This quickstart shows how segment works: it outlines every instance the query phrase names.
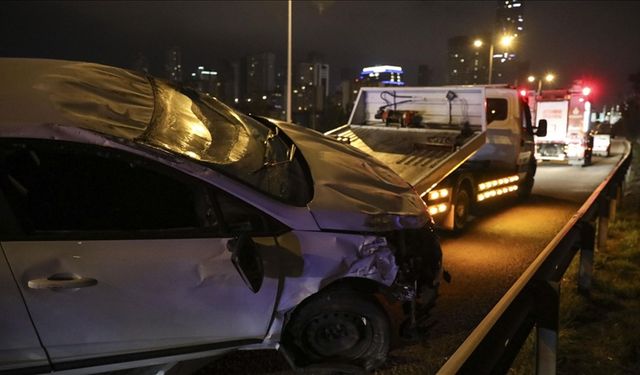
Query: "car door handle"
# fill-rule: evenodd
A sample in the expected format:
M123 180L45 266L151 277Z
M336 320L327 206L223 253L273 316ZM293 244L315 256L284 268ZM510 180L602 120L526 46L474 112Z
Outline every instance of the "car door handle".
M55 274L45 278L29 280L27 284L29 288L34 289L73 289L93 286L97 284L97 280L92 278L79 277L78 275L64 273L66 274Z

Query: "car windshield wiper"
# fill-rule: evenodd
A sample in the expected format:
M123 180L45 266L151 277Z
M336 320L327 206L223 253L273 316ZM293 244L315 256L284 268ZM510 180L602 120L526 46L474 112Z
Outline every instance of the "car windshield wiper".
M279 132L278 128L275 128L275 131L270 129L268 134L264 142L265 152L263 158L263 164L256 170L252 173L256 173L264 169L285 164L288 164L293 161L297 147L292 143L287 153L287 159L279 161L275 160L269 160L269 155L272 148L272 143L274 139L278 136Z

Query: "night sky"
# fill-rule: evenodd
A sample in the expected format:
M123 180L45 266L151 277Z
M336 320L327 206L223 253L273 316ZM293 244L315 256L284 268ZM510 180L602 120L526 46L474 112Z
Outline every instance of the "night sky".
M23 2L0 2L0 56L39 57L90 61L130 68L139 51L149 57L153 73L161 71L163 51L174 45L181 46L186 76L197 65L212 67L215 59L238 59L247 54L268 51L277 53L283 66L286 54L287 1L138 2L124 1L102 2ZM351 67L355 72L367 65L380 64L400 65L406 70L405 81L415 85L418 64L426 64L433 68L433 84L446 84L446 40L452 36L477 34L491 30L495 19L496 1L294 1L294 61L303 61L310 52L319 52L330 65L333 85L338 83L341 68ZM552 71L558 75L558 85L568 85L573 79L586 78L595 84L595 105L619 102L630 89L626 77L640 69L640 2L624 1L524 1L525 34L519 39L521 59L530 61L533 74Z

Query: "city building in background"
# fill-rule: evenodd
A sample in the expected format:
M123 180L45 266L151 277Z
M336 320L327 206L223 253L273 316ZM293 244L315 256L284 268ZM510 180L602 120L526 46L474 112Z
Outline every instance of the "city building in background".
M339 85L334 95L334 99L333 100L336 104L345 113L349 113L355 100L357 92L355 88L355 79L350 79L348 80L342 80Z
M276 85L276 68L275 64L276 58L274 53L270 52L258 53L260 54L249 55L245 57L243 67L244 85L244 90L243 97L245 101L250 102L271 94L275 91Z
M522 37L524 30L524 8L522 0L498 0L497 5L495 22L493 30L482 35L467 36L465 35L452 37L448 41L447 72L447 83L452 84L481 84L489 82L489 70L491 66L491 83L503 83L516 84L521 76L525 74L529 67L529 63L520 61L517 57L517 52L521 47ZM509 43L503 43L506 36Z
M351 106L355 100L355 94L357 94L357 90L355 87L358 75L358 71L352 67L347 67L340 70L340 82L338 85L336 90L333 95L333 101L345 114L350 112Z
M422 64L418 66L417 85L418 86L429 86L432 82L432 73L433 73L430 67L426 64Z
M519 64L517 56L518 52L521 48L522 36L524 32L524 4L523 0L497 0L496 21L494 32L495 38L506 36L512 36L514 40L507 49L502 49L496 48L493 55L493 83L515 83L518 78L521 74L522 68Z
M523 0L497 0L496 23L496 33L499 35L512 35L516 38L524 32L524 11Z
M284 119L284 69L277 66L276 61L276 54L272 52L264 52L256 54L247 55L238 63L231 64L231 68L235 79L232 84L233 100L230 104L248 113L263 115L279 119Z
M150 74L150 66L149 61L145 54L141 53L143 52L138 52L135 57L132 64L131 65L131 69L138 72L146 74Z
M165 52L164 61L164 70L165 76L169 81L174 82L182 82L183 78L182 71L182 57L181 50L178 46L174 46Z
M236 108L241 101L243 96L244 81L244 74L243 76L242 71L243 64L239 61L235 61L230 64L233 79L231 84L227 87L232 87L229 98L231 102L226 104L230 104L232 103Z
M454 85L465 84L478 84L487 83L488 77L489 48L485 45L488 43L474 44L475 40L489 40L490 36L486 35L478 38L473 38L466 36L456 36L448 40L448 55L447 62L448 76L447 82Z
M199 66L195 72L191 73L190 82L194 87L201 91L209 94L217 98L222 101L225 101L224 89L222 79L218 72L214 70L205 69L204 66Z
M292 97L293 117L295 121L309 127L316 129L322 120L321 117L328 103L329 97L329 77L330 69L328 64L318 61L319 57L311 55L310 58L313 62L304 62L297 64L294 75Z
M270 99L271 105L271 109L269 113L270 117L279 119L284 120L286 119L286 110L285 105L286 95L285 97L286 89L286 70L284 66L280 65L276 65L276 70L275 89L271 95Z

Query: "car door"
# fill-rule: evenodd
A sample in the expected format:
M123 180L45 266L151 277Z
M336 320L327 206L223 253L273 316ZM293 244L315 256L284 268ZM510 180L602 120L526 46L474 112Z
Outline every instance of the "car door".
M231 260L231 245L240 232L253 237L259 249L274 246L274 238L269 233L269 218L234 198L227 197L225 209L233 211L226 222L214 188L151 160L133 156L123 151L67 142L15 140L2 144L2 186L20 227L13 238L2 242L2 246L37 330L56 370L88 366L95 359L101 364L198 351L211 350L261 342L271 322L278 284L277 278L266 278L256 293L250 290Z
M0 308L1 312L0 317L0 373L21 371L27 374L27 369L41 373L48 372L50 368L46 355L40 343L19 290L14 280L1 248L0 249ZM6 215L0 215L4 220Z

